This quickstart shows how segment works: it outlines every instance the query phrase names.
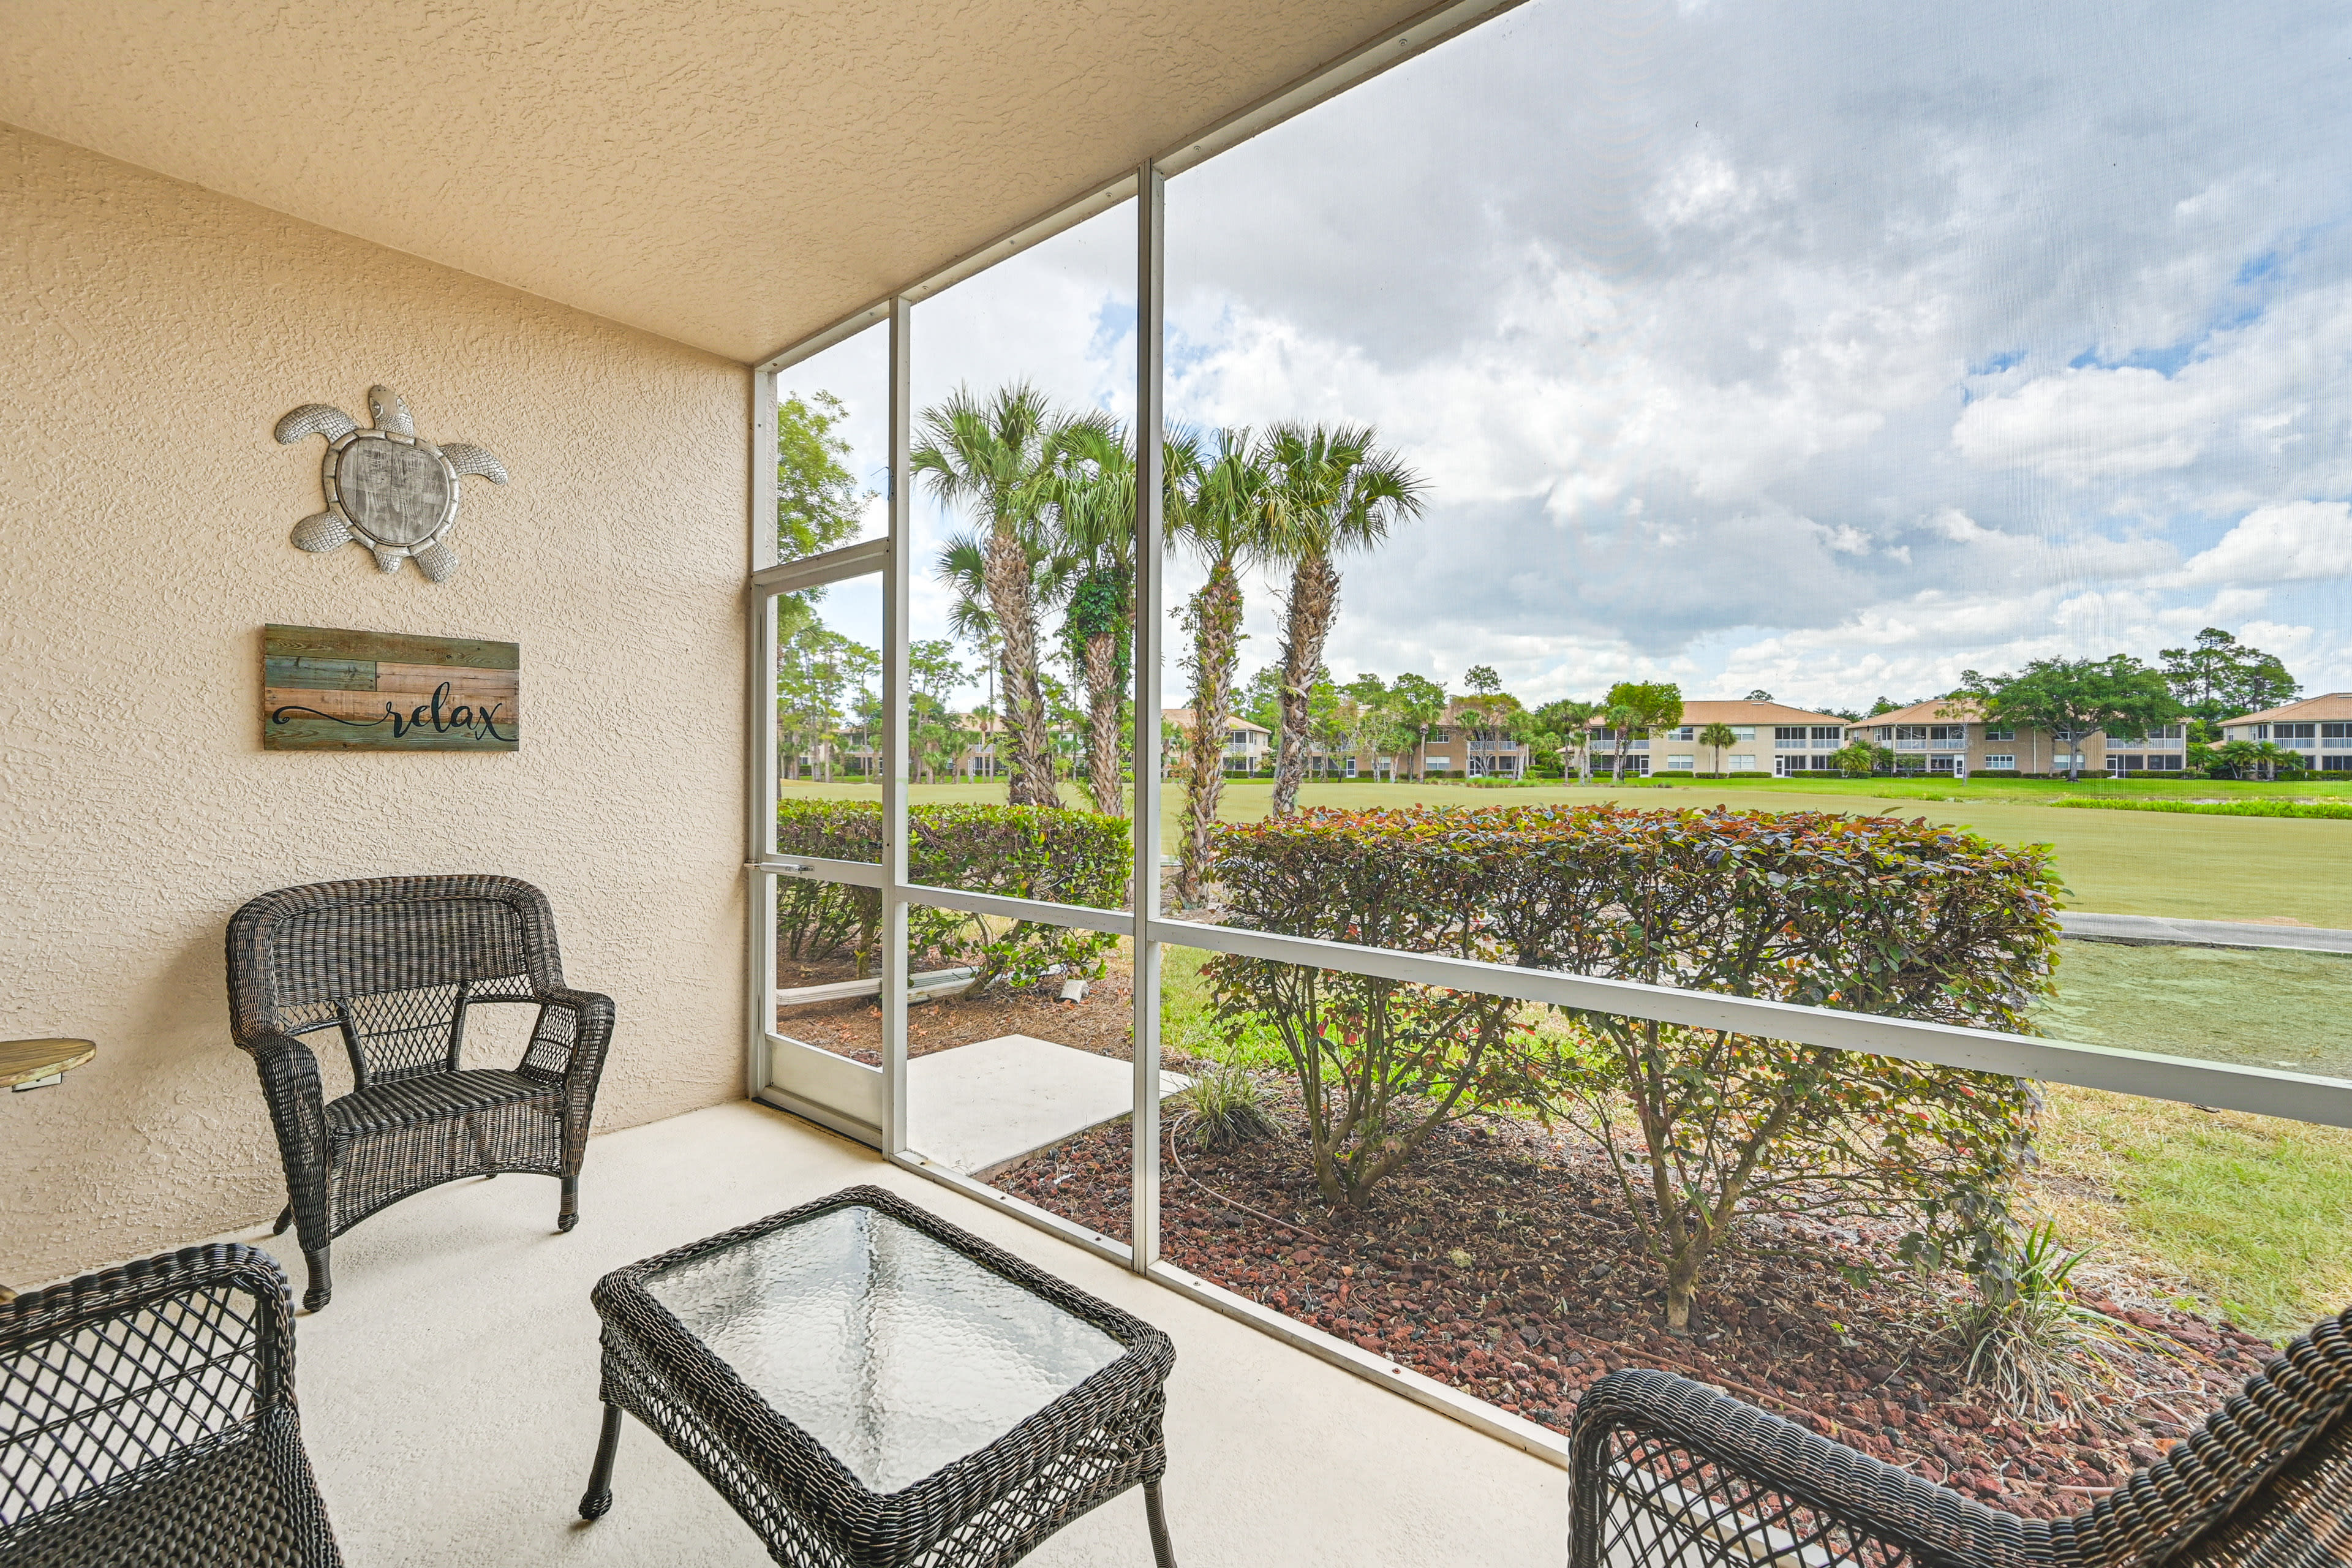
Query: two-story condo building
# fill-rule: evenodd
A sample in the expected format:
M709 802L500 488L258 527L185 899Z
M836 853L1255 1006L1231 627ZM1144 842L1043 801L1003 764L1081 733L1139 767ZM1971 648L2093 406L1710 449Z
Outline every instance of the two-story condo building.
M1422 742L1407 752L1394 754L1365 752L1351 760L1351 776L1374 773L1387 777L1391 772L1405 776L1523 777L1530 765L1531 749L1501 727L1486 723L1475 701L1450 701L1440 722L1431 727Z
M1980 705L1968 699L1934 699L1870 717L1853 728L1859 736L1895 752L1896 772L1964 775L1983 773L2056 775L2073 770L2088 773L2178 773L2186 767L2186 727L2179 723L2154 726L2141 741L2114 742L2096 731L2068 747L2045 728L1987 722Z
M1223 763L1225 773L1249 774L1271 766L1274 760L1274 738L1271 730L1237 715L1230 716L1225 731ZM1163 726L1172 726L1175 732L1163 747L1171 769L1184 753L1195 726L1194 712L1189 707L1162 709Z
M2335 692L2226 721L2221 727L2224 741L2268 742L2283 749L2301 753L2305 767L2315 770L2352 771L2352 692Z
M1680 726L1631 738L1627 744L1626 773L1769 773L1780 776L1834 769L1833 753L1844 743L1845 720L1766 700L1686 700ZM1591 766L1596 776L1614 766L1615 731L1596 721L1592 729ZM1735 743L1720 750L1699 743L1698 735L1717 722L1731 730Z

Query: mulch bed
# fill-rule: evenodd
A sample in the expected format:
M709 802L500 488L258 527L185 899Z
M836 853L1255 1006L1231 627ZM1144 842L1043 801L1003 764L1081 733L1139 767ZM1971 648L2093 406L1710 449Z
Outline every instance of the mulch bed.
M2116 1353L2120 1382L2100 1394L2093 1418L2061 1426L2021 1423L1963 1381L1954 1357L1937 1342L1943 1306L1934 1289L1905 1275L1857 1284L1838 1271L1888 1257L1897 1226L1790 1225L1713 1264L1690 1338L1667 1335L1655 1271L1642 1261L1625 1209L1596 1151L1532 1126L1502 1123L1446 1129L1360 1214L1330 1211L1318 1195L1295 1140L1283 1134L1213 1153L1194 1150L1171 1128L1162 1166L1161 1249L1170 1262L1545 1426L1565 1429L1580 1389L1606 1372L1628 1366L1663 1367L1717 1386L1864 1452L2014 1512L2048 1518L2075 1513L2183 1436L2273 1352L2265 1341L2175 1310L2090 1301L2147 1331L2160 1347ZM1108 1235L1125 1236L1130 1136L1125 1122L1076 1139L999 1178L1003 1189Z
M1016 1033L1125 1060L1132 1060L1132 991L1130 975L1114 969L1103 979L1090 983L1083 1001L1074 1005L1058 1001L1058 984L1010 993L997 992L976 997L943 997L909 1007L908 1052L910 1058ZM873 1066L881 1065L879 1000L859 998L842 1002L797 1005L779 1010L778 1030L803 1043ZM780 979L782 985L814 984L850 975L845 968L840 975Z
M2115 1353L2119 1380L2073 1424L2028 1425L1969 1386L1938 1337L1944 1297L1958 1285L1891 1274L1858 1284L1839 1269L1884 1262L1900 1228L1887 1224L1755 1226L1748 1250L1712 1263L1691 1337L1670 1336L1663 1327L1663 1295L1601 1156L1577 1135L1500 1121L1447 1128L1360 1214L1330 1210L1318 1194L1296 1136L1280 1134L1213 1152L1195 1150L1172 1125L1162 1154L1161 1248L1169 1262L1540 1424L1564 1430L1584 1385L1626 1365L1666 1368L1719 1387L1884 1460L2019 1514L2053 1518L2078 1512L2199 1424L2273 1352L2267 1341L2166 1306L2154 1289L2125 1302L2092 1296L2087 1303L2142 1328L2156 1344ZM912 1057L1016 1032L1131 1060L1131 984L1115 972L1074 1006L1057 1002L1054 988L931 1002L909 1011ZM1001 1189L1108 1237L1128 1236L1131 1138L1123 1121L1067 1142L995 1178ZM879 1007L863 1000L790 1009L789 1034L809 1044L878 1064ZM1297 1105L1277 1095L1271 1109L1296 1126ZM809 971L782 984L841 977Z

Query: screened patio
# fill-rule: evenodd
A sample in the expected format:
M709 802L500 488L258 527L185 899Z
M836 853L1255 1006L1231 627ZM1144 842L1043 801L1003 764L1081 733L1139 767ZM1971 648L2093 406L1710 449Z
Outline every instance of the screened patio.
M1168 1337L1165 1507L1177 1560L1197 1563L1558 1563L1570 1531L1570 1433L1594 1384L1654 1370L1692 1379L2023 1531L2131 1500L2279 1344L2343 1303L2352 1052L2339 1020L2351 916L2340 781L2212 774L2212 795L2028 800L1925 794L1896 773L1720 771L1754 736L1683 723L1679 680L1780 684L1801 715L1890 688L1997 700L1970 658L2042 654L2114 616L2147 646L2226 616L2318 672L2342 667L2339 473L2222 481L2174 546L2135 483L2226 426L2283 465L2343 390L2311 361L2225 418L2176 383L2260 326L2272 261L2224 269L2196 353L1949 330L1880 384L1806 383L1777 415L1635 375L1735 293L1668 264L1860 184L1961 189L1912 37L1868 33L1791 102L1904 105L1885 165L1854 136L1818 184L1722 163L1711 114L1759 37L1564 0L728 15L667 2L600 16L521 0L365 33L255 6L22 5L0 53L18 371L0 391L9 614L7 1035L95 1044L1 1101L0 1287L25 1293L173 1248L236 1241L274 1258L292 1283L302 1446L349 1563L754 1563L770 1552L677 1442L621 1420L609 1512L581 1518L600 1424L600 1279L845 1189L872 1184ZM252 1005L232 923L271 892L504 878L543 901L529 956L429 977L436 938L384 943L438 1015L387 983ZM1647 1498L1738 1561L1885 1562L1915 1543L1801 1490L1695 1502L1738 1467L1711 1450ZM1823 311L1811 283L1744 301L1705 360L1728 388L1865 359L1842 335L1902 314L1887 299ZM1569 214L1487 273L1424 261L1375 220L1391 184L1433 191L1423 229L1459 237L1534 191ZM388 546L361 523L367 444L431 449L441 531ZM2166 123L2098 222L2195 216L2196 125ZM1151 1562L1144 1492L1122 1489L1035 1549L1039 1563ZM2028 1300L2062 1321L2060 1372L1984 1373L1965 1327ZM2120 435L2059 404L2103 375L2173 422ZM2128 142L2169 78L2140 69L2080 121ZM521 710L520 739L452 715L441 663ZM2318 51L2252 45L2203 68L2237 92ZM2065 332L2172 320L2111 279ZM2033 226L2073 187L2026 174L2012 209L1934 232ZM462 731L440 748L341 743L395 685L393 734ZM1970 90L1952 136L2026 136L2006 97ZM1942 253L1894 196L1882 228L1927 277ZM2336 230L2248 197L2233 237ZM1950 404L1928 457L1866 444ZM1240 724L1265 734L1265 780L1223 766ZM1677 1560L1632 1531L1602 1553L1620 1568ZM361 1037L433 1036L385 1071ZM327 742L281 746L293 691ZM1531 101L1565 152L1513 142ZM1572 58L1589 93L1528 73ZM1993 552L1936 579L1945 544Z

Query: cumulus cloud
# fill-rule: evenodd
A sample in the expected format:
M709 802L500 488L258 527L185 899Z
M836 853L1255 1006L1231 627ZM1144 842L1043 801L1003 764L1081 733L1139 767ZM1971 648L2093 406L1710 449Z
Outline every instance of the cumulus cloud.
M1170 415L1196 425L1367 419L1431 480L1431 512L1378 555L1349 563L1332 667L1442 676L1491 662L1525 694L1556 695L1636 674L1849 705L1945 689L1962 668L2005 668L2042 655L2153 654L2208 624L2260 626L2311 686L2352 687L2352 602L2320 584L2352 575L2351 489L2352 125L2332 68L2352 44L2343 15L2283 0L2179 12L2125 29L2099 15L2000 0L1961 12L1829 0L1801 14L1658 0L1536 0L1170 183ZM1030 375L1072 404L1125 411L1132 398L1132 219L1118 212L919 306L915 353L920 395ZM1247 661L1272 658L1276 584L1252 584ZM925 541L953 521L919 507ZM929 589L917 634L945 613Z
M2352 507L2344 502L2304 501L2257 508L2235 524L2217 543L2189 559L2180 569L2159 579L2159 585L2186 587L2217 584L2254 584L2352 577Z

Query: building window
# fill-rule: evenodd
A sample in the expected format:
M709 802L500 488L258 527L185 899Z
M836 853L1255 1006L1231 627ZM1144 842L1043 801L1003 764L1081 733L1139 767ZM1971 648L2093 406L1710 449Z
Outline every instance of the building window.
M1667 757L1667 771L1695 771L1695 754L1669 753Z
M2327 722L2320 725L2320 732L2324 746L2328 750L2352 749L2352 722Z
M2016 737L2014 727L2000 726L1986 726L1981 736L1986 742L2012 742Z
M1736 740L1741 742L1750 742L1756 738L1756 726L1730 726Z
M1728 772L1756 772L1754 756L1748 753L1732 753L1728 760Z
M1686 742L1695 739L1695 726L1685 725L1673 730L1663 738Z
M1803 749L1807 742L1807 729L1802 726L1781 726L1775 729L1775 746L1779 749Z
M1985 757L1982 766L1988 770L2014 770L2017 766L2014 754L1990 754Z
M2297 723L2275 723L2269 726L2272 738L2280 742L2308 741L2315 739L2316 735L2316 725L2309 722Z
M1450 755L1445 753L1431 753L1424 758L1424 766L1431 771L1447 771L1450 767Z

